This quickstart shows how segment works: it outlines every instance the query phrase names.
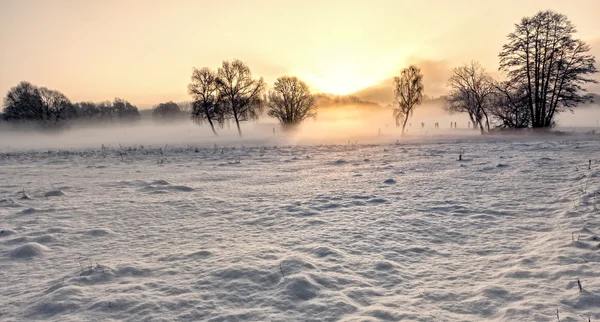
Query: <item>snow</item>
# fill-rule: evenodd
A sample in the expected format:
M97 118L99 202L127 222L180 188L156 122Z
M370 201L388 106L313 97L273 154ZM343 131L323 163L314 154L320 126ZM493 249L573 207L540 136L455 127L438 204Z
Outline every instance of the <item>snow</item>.
M288 144L278 141L209 144L106 147L34 150L3 149L0 154L0 321L44 320L61 321L111 320L296 321L553 321L558 310L561 321L600 320L600 185L599 136L567 135L546 137L465 137L398 140L390 137L339 144Z

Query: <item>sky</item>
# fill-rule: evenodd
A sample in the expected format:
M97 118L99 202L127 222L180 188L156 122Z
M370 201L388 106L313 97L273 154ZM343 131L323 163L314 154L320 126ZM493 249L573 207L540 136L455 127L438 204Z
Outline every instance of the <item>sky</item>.
M600 58L600 0L505 0L501 1L475 0L424 0L418 1L388 0L219 0L0 0L0 93L4 94L22 80L61 91L73 101L101 101L121 97L144 108L170 100L178 102L189 100L187 89L193 67L218 68L223 60L240 59L246 62L256 77L263 77L269 85L282 75L297 76L308 83L312 91L339 94L350 94L388 80L411 63L424 65L425 92L431 96L443 95L450 69L473 59L480 61L489 71L497 71L498 54L514 26L522 17L534 15L539 10L551 9L566 14L578 28L577 36L592 45L593 52Z

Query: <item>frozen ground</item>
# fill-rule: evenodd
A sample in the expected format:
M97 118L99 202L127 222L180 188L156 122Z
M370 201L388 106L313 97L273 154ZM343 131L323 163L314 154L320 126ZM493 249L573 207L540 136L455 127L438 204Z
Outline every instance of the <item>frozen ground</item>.
M400 321L556 321L557 308L561 321L600 320L600 139L588 136L561 136L549 138L476 138L395 144L395 140L371 145L229 146L225 148L203 146L127 147L90 150L19 152L13 148L0 151L0 320L104 321L108 320L147 321L197 320L210 321ZM456 161L460 150L465 150L463 161Z

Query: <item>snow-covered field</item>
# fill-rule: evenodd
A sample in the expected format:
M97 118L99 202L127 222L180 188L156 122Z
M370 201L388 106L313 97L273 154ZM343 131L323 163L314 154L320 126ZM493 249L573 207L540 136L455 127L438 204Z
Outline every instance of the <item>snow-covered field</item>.
M600 317L600 140L597 136L577 136L480 138L475 137L447 140L410 141L398 144L392 139L374 144L302 145L268 144L141 147L137 145L90 150L81 149L19 152L13 148L0 150L0 320L104 321L109 320L146 321L378 321L557 321L557 310L561 321L598 321ZM464 149L463 161L456 160Z

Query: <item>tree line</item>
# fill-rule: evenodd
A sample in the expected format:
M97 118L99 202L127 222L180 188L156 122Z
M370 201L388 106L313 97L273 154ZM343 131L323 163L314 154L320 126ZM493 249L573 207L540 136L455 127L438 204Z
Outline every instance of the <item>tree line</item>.
M495 79L475 60L454 69L447 83L449 92L445 99L445 110L450 113L466 113L476 129L484 133L492 128L548 128L554 126L557 115L578 105L592 100L592 96L586 93L585 84L596 82L591 76L596 70L594 57L588 53L591 49L583 40L573 38L577 28L564 15L551 11L541 11L532 17L525 17L517 24L499 54L500 62L499 69L504 75L502 80ZM188 105L166 102L154 107L152 114L157 119L189 117L196 123L207 123L214 133L227 122L235 122L239 135L242 137L241 122L256 120L267 109L267 115L277 119L284 129L294 128L306 119L316 117L317 105L324 106L344 101L350 104L370 104L355 97L334 97L324 94L312 94L306 83L293 76L280 76L268 92L263 78L255 78L246 64L239 60L225 61L215 70L208 68L193 68L188 92L193 101ZM94 103L88 102L72 103L60 92L23 82L9 91L4 101L4 119L8 121L35 121L47 124L54 124L73 119L100 120L133 120L139 118L138 108L119 98L111 102ZM396 106L391 110L397 125L404 135L407 121L424 99L423 74L418 66L411 65L392 80Z
M140 115L138 108L122 98L115 98L112 102L108 101L98 103L88 102L83 102L73 103L62 93L56 90L52 90L45 87L39 87L24 81L9 90L4 100L4 108L2 116L3 120L11 122L35 122L41 125L54 126L64 124L68 121L77 120L93 121L112 120L135 120L139 119Z

